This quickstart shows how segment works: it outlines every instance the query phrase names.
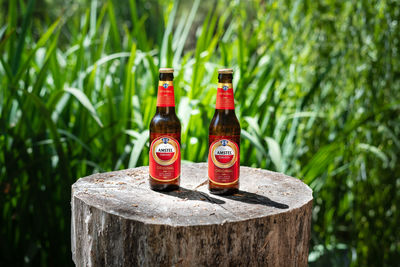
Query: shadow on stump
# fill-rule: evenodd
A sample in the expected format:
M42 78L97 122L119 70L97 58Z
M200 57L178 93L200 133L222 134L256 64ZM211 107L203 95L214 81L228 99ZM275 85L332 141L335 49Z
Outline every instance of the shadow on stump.
M192 200L196 200L205 201L214 204L223 204L226 202L223 200L212 197L209 195L203 192L188 189L181 187L177 190L168 192L160 192L160 193L180 198L181 199Z
M253 193L252 193L245 191L239 190L239 192L235 194L228 196L221 196L221 197L237 201L239 201L250 204L258 204L266 206L274 207L280 209L287 209L290 207L287 205L282 203L276 202L272 200L267 197Z

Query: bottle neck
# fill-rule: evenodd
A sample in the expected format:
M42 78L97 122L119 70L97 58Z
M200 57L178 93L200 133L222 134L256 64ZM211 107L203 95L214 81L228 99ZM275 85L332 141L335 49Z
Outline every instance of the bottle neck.
M233 115L237 116L235 114L235 110L233 109L215 109L215 113L216 115L225 116L229 116Z
M218 84L217 94L216 105L215 110L216 108L216 112L220 113L221 115L234 113L235 106L234 105L234 98L232 80L232 74L219 74L218 79L219 83Z
M226 74L228 73L222 73L218 75L218 82L221 83L231 83L232 85L233 75L232 73Z
M157 112L161 114L168 114L171 112L175 112L175 102L174 95L173 78L173 74L171 73L160 73L159 80L157 98Z
M156 109L156 113L160 115L164 115L175 114L175 107L171 107L167 106L169 107L157 107Z

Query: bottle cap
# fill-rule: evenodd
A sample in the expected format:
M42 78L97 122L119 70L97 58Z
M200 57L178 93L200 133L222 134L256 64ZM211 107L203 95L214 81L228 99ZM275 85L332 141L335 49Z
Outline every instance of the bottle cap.
M160 68L159 71L159 73L173 73L174 71L174 69L172 68Z
M223 69L219 69L218 72L220 74L233 74L233 69L229 68L225 68Z

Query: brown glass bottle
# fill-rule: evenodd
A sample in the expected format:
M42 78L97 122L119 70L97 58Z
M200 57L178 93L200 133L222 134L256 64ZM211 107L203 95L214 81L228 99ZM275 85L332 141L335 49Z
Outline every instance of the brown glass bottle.
M233 74L232 69L220 69L218 77L219 82L218 86L216 106L215 112L209 127L209 151L208 164L209 186L209 191L214 194L227 195L236 193L239 189L240 161L240 125L235 113L232 82Z
M150 142L149 165L149 180L150 188L157 191L171 191L179 188L180 181L181 163L180 141L181 139L181 124L175 112L175 106L173 82L173 69L169 68L161 68L159 71L159 82L157 100L157 107L156 112L150 123Z

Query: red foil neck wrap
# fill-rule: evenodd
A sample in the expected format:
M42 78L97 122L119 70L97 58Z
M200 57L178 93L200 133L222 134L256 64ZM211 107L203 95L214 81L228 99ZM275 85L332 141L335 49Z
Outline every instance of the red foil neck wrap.
M218 136L210 135L209 138L210 147L209 145L208 168L208 172L209 178L214 184L221 185L228 185L237 183L239 178L240 172L240 155L239 150L240 140L240 136Z
M181 167L181 156L179 138L180 140L180 134L163 134L151 133L151 140L149 160L149 172L152 179L162 182L170 182L175 180L180 177Z
M233 88L232 83L218 83L217 97L216 102L216 109L229 109L234 110L234 99Z
M159 81L158 91L157 98L157 107L175 107L174 92L173 81Z

